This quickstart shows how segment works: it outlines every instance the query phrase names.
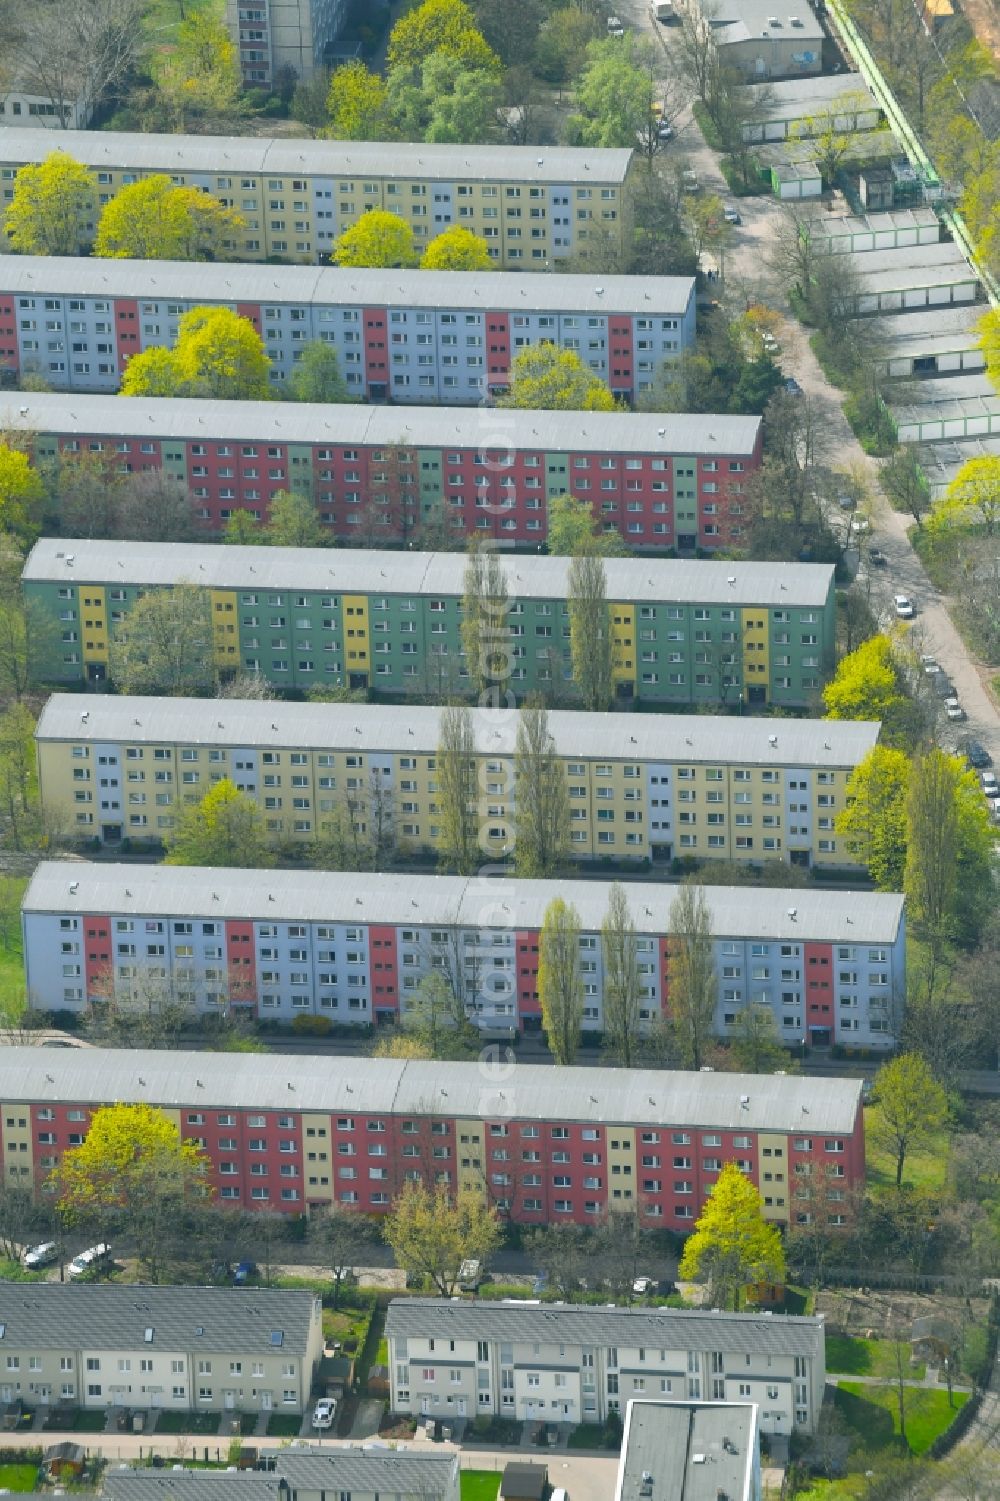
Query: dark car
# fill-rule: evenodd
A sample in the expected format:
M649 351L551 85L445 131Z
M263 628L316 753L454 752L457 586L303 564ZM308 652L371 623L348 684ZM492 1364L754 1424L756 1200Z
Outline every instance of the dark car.
M930 678L932 689L935 695L943 699L947 699L955 695L955 688L953 682L942 672L938 672Z
M867 554L869 565L874 567L883 568L887 567L888 560L885 554L878 547L871 547Z
M978 770L992 765L992 758L980 742L974 739L970 738L963 741L961 747L970 766Z
M787 394L798 397L804 394L803 389L794 377L787 377L784 382L784 389Z
M235 1285L243 1285L257 1272L257 1265L251 1260L242 1260L237 1264L233 1273L233 1281Z

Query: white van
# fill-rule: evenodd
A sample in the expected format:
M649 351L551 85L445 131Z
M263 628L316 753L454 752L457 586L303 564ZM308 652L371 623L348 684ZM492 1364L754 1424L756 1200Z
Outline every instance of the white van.
M103 1242L79 1252L69 1264L67 1268L67 1275L71 1278L78 1278L106 1263L110 1258L110 1247Z

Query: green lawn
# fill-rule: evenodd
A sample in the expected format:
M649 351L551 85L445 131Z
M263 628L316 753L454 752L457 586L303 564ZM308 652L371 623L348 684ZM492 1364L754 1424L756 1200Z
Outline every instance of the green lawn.
M835 1403L848 1425L870 1450L900 1449L898 1413L895 1387L872 1386L842 1381L836 1389ZM947 1391L907 1387L906 1392L906 1440L911 1454L920 1455L926 1452L936 1437L949 1426L957 1411L969 1397L967 1392L954 1392L954 1407L949 1405Z
M833 1480L815 1479L808 1490L798 1493L797 1501L859 1501L866 1483L865 1479L860 1473Z
M302 1417L294 1414L272 1412L267 1425L267 1436L293 1438L299 1436L302 1424Z
M460 1480L461 1489L460 1493L461 1501L495 1501L498 1494L501 1476L499 1472L476 1470L462 1470Z
M895 1346L893 1341L826 1334L826 1364L828 1372L839 1375L862 1375L886 1378L895 1377L897 1372ZM924 1362L911 1365L909 1359L909 1344L903 1344L903 1374L910 1380L922 1380L926 1370Z
M933 1190L942 1189L947 1182L950 1132L944 1127L935 1132L925 1149L907 1155L904 1165L903 1185ZM882 1147L878 1140L879 1110L878 1105L870 1105L865 1112L866 1161L869 1184L874 1187L894 1187L896 1170L894 1155Z
M38 1489L38 1466L25 1463L11 1463L0 1465L0 1488L16 1492L31 1492Z
M15 914L5 925L0 937L0 1014L9 1015L24 1004L25 992L20 921L16 914L28 882L27 878L2 877L4 887L4 905Z
M187 1434L218 1435L222 1414L214 1412L161 1411L157 1421L156 1434Z

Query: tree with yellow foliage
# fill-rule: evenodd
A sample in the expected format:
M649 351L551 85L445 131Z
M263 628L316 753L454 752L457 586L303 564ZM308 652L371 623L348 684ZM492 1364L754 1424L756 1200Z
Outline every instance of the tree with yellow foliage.
M195 805L184 809L168 841L167 865L180 865L254 868L270 866L275 861L267 841L260 808L250 795L239 790L231 780L223 778Z
M85 1227L106 1242L121 1234L132 1240L152 1282L157 1282L163 1263L163 1248L181 1217L202 1203L209 1195L207 1155L191 1140L182 1140L177 1124L163 1111L145 1104L115 1104L95 1110L83 1143L66 1151L50 1182L56 1191L59 1213L68 1226Z
M477 28L472 10L463 0L425 0L422 4L404 14L394 26L390 35L387 53L387 69L418 67L434 53L442 53L457 59L465 69L500 72L502 64Z
M954 523L983 526L988 536L992 537L1000 524L1000 456L984 455L967 460L958 471L941 500L935 505L928 524L930 530Z
M465 227L457 225L444 231L430 241L420 261L420 268L442 271L485 271L494 268L486 241Z
M384 140L391 135L389 120L389 90L381 76L370 70L359 60L353 60L333 70L327 100L327 109L330 122L329 133L334 139L363 141Z
M232 257L226 244L245 223L240 216L212 195L195 188L175 185L166 174L156 174L125 186L109 200L102 212L95 241L95 253L98 257L167 260L218 260Z
M12 248L21 254L75 256L85 249L91 238L90 224L96 209L96 176L67 153L56 149L40 163L23 166L16 174L12 198L4 216L4 230Z
M188 396L229 400L268 400L272 394L269 378L270 362L260 337L250 321L227 308L198 306L185 313L179 321L177 340L173 349L154 345L131 359L122 379L121 394L128 396Z
M509 391L497 399L497 406L525 409L610 411L618 410L618 404L609 388L589 368L575 350L559 348L549 343L524 349L511 364Z
M461 1188L453 1196L444 1185L431 1189L418 1182L407 1181L383 1227L384 1238L393 1250L397 1265L408 1273L428 1278L439 1294L448 1298L455 1292L462 1263L466 1259L485 1260L502 1241L502 1229L495 1210L486 1203L484 1194L473 1188Z
M373 209L366 212L339 236L334 247L332 258L337 265L355 267L412 267L418 264L411 226L398 215L386 210Z
M184 131L193 118L227 118L238 114L240 109L241 75L237 50L222 19L200 12L179 24L174 49L164 55L156 75L157 89L171 113L175 130Z
M32 467L26 454L0 441L0 531L26 541L37 535L40 523L40 510L45 498L45 489L42 479Z
M755 1185L746 1178L734 1162L724 1165L685 1246L678 1275L685 1280L699 1280L708 1282L712 1305L739 1311L742 1295L749 1284L759 1282L784 1282L785 1260L779 1228L763 1219L763 1200Z

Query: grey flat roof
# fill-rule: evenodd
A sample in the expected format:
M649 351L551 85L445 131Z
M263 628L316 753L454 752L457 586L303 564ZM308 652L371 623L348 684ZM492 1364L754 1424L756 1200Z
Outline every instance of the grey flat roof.
M102 1492L107 1501L213 1501L270 1501L279 1495L279 1479L285 1479L293 1490L316 1490L438 1495L447 1490L459 1456L451 1452L423 1453L418 1451L334 1446L322 1449L287 1447L266 1452L273 1469L235 1473L200 1470L107 1469Z
M302 138L263 138L68 130L59 132L58 147L88 167L191 174L242 173L308 174L319 177L385 177L402 182L432 179L462 182L493 180L559 184L574 182L623 183L633 154L630 150L539 146L441 144L337 141ZM0 131L0 161L15 164L43 161L56 146L50 133L5 125Z
M344 549L303 549L41 538L33 547L22 574L26 580L167 586L184 579L209 587L235 589L257 588L386 594L461 596L464 563L456 554ZM608 559L605 563L608 600L749 606L823 608L832 592L833 565L672 560ZM511 598L557 599L566 597L569 560L558 556L499 557Z
M976 303L921 309L893 314L885 318L879 326L876 340L881 356L887 359L894 359L973 350L977 343L976 325L983 315L983 305Z
M966 386L964 393L956 389L953 395L947 391L937 391L928 394L928 400L923 400L923 387L944 385L952 382L921 382L917 392L908 393L905 399L895 401L891 399L891 391L887 391L887 405L897 423L926 423L936 421L964 421L985 419L995 422L1000 414L1000 394L995 391L983 375L954 376L955 387ZM972 389L970 382L976 382L980 389Z
M820 38L824 33L809 3L798 5L794 11L779 11L773 0L717 0L716 4L704 7L710 16L713 30L723 32L720 40L725 41L727 28L743 26L748 35L754 37L764 36L775 41L791 41ZM790 20L793 15L803 24L793 27Z
M155 697L54 695L48 701L38 722L37 738L91 742L288 747L436 754L441 710L432 706L324 703ZM559 755L642 761L778 766L855 767L878 741L879 722L677 715L647 715L551 710L547 721ZM470 709L477 751L512 757L515 751L518 717L507 710Z
M23 898L22 911L29 913L144 915L287 921L374 922L400 926L442 924L516 931L534 930L550 900L559 895L576 907L583 930L598 932L606 912L610 882L573 880L539 881L503 877L413 876L403 874L179 867L71 861L43 861L37 866ZM707 885L704 889L715 935L756 939L894 944L903 916L903 896L891 893ZM639 933L664 934L677 885L642 882L624 886L632 918Z
M1000 394L985 375L977 372L922 379L907 392L914 413L926 412L928 416L933 415L932 410L942 406L951 406L954 402L983 401L994 410L1000 410ZM891 387L886 394L891 395Z
M396 1297L389 1303L386 1321L386 1337L484 1338L514 1342L560 1343L632 1348L719 1349L737 1353L822 1357L824 1349L824 1320L817 1316L768 1315L701 1310L625 1308L576 1304L434 1298Z
M0 1324L4 1325L3 1345L9 1348L65 1349L69 1345L79 1348L125 1350L149 1347L153 1350L245 1351L249 1354L306 1354L315 1295L308 1291L263 1289L210 1288L194 1286L143 1286L49 1282L32 1284L0 1282ZM14 1071L17 1048L6 1048L5 1066ZM280 1344L272 1341L272 1332L281 1334ZM150 1340L144 1338L147 1329L154 1331ZM105 1100L120 1098L112 1092Z
M0 415L4 428L69 437L102 434L110 437L285 444L411 445L423 449L469 448L505 452L512 448L540 453L576 451L695 455L752 455L761 418L744 416L607 412L569 412L471 408L340 405L274 402L210 402L185 398L155 399L94 395L31 393L8 397Z
M615 1501L751 1501L757 1442L757 1408L751 1403L700 1403L629 1401L626 1417Z
M891 231L916 229L938 224L937 216L932 208L924 206L906 209L898 208L892 210L864 212L857 215L817 213L807 205L808 221L818 235L835 239L845 235L865 233L882 234Z
M319 1055L249 1055L129 1049L39 1049L0 1046L0 1098L6 1102L101 1104L111 1101L145 1102L166 1108L244 1109L248 1106L287 1112L291 1099L299 1111L391 1113L423 1117L438 1110L459 1119L490 1120L512 1115L517 1119L662 1126L682 1123L698 1128L852 1133L861 1102L862 1080L781 1075L679 1072L515 1064L496 1081L480 1062L430 1062ZM23 1284L9 1284L17 1297L24 1297Z
M683 314L694 291L693 277L604 276L560 273L449 272L221 263L201 263L194 287L190 265L180 262L20 256L6 255L0 263L0 285L13 295L130 297L152 301L176 298L208 303L246 302L342 305L348 307L395 305L426 308L605 313L609 310L642 314Z
M860 73L797 78L748 86L759 110L759 123L768 120L793 120L824 112L828 106L844 99L849 100L863 98L868 109L877 106Z

